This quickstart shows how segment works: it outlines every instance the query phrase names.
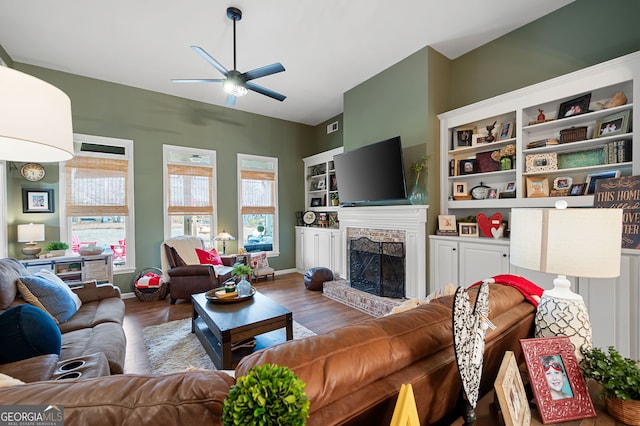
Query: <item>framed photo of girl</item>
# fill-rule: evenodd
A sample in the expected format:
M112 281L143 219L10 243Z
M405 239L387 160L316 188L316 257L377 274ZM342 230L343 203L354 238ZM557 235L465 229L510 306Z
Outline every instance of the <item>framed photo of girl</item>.
M573 345L566 335L546 338L523 339L520 341L539 414L544 424L562 422L594 417L596 414L583 377L575 356Z
M531 419L531 413L520 371L516 361L514 351L506 351L494 384L495 391L502 414L505 426L526 426L530 425Z

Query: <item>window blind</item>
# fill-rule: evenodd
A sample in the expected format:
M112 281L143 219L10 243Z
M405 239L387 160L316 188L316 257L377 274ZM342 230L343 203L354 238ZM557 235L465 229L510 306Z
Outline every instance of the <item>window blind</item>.
M276 209L275 204L275 173L262 171L255 171L241 170L242 198L241 214L275 214Z
M214 209L213 202L213 169L210 167L188 165L168 164L168 186L169 190L168 199L168 215L211 215Z

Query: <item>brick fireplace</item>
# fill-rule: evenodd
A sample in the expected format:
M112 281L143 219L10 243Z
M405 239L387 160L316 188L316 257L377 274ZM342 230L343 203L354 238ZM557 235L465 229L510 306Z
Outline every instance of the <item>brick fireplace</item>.
M405 297L423 299L427 296L426 245L427 241L426 228L428 206L401 205L388 206L350 207L341 208L339 213L341 236L341 244L344 254L342 259L344 267L339 270L344 271L342 278L349 279L349 240L364 236L378 242L403 242L405 250Z

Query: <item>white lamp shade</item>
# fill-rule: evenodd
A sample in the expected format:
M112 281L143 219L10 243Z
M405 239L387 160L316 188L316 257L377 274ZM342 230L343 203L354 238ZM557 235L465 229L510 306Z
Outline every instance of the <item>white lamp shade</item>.
M35 224L31 223L29 224L22 224L17 226L18 232L18 242L26 242L45 241L45 224Z
M0 118L0 160L13 161L48 162L68 161L73 155L73 135L70 99L64 92L52 85L27 74L0 65Z
M562 275L595 278L606 278L620 276L621 239L622 235L622 209L592 208L575 208L571 209L511 209L510 261L514 265L533 270Z

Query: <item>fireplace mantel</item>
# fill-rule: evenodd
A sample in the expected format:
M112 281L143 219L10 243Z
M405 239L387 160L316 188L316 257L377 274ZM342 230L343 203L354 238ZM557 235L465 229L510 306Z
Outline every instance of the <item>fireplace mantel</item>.
M427 294L427 275L426 266L428 262L426 248L427 240L426 227L428 206L422 205L395 205L391 206L342 207L339 211L341 245L343 249L342 264L343 278L348 279L348 247L347 232L348 228L364 228L379 229L405 232L406 237L405 246L406 250L405 269L405 287L406 297L424 299Z

